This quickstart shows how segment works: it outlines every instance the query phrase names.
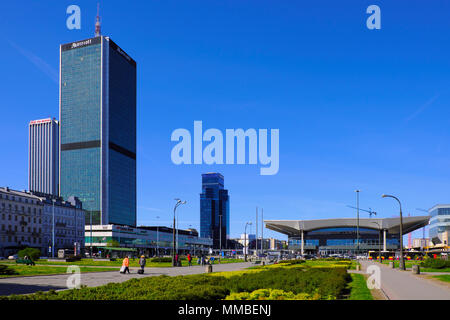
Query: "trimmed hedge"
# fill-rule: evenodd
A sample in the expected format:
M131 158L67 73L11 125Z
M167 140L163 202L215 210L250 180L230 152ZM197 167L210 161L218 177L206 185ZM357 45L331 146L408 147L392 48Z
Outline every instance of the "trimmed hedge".
M300 259L292 259L290 260L284 260L278 261L278 264L282 264L293 265L305 263L307 261Z
M450 268L450 261L446 260L436 259L425 259L420 265L425 268L439 269Z
M294 293L281 290L277 289L259 289L250 293L246 292L237 293L233 293L226 297L225 300L317 300L321 297L317 294L312 295L305 293L300 293L296 295Z
M251 293L260 289L274 289L292 293L293 295L304 294L300 297L306 298L313 297L317 299L335 299L341 297L347 284L350 280L345 268L284 268L280 267L232 276L227 278L222 276L212 276L207 274L171 277L167 276L150 277L138 279L131 279L122 283L111 283L101 287L75 289L56 292L39 293L21 296L0 297L0 299L41 300L217 300L224 299L232 293L240 293L244 292Z
M5 265L0 265L0 275L17 275L18 273L14 270Z
M154 257L156 258L152 258L151 257L150 262L163 262L168 263L172 262L172 258L170 257Z

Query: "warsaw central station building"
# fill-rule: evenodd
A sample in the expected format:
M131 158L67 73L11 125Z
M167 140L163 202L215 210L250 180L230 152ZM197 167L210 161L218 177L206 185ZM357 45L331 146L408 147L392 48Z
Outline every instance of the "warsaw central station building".
M302 220L265 220L265 225L268 229L279 232L288 236L288 249L303 254L319 254L323 255L332 254L364 254L372 250L377 251L380 247L384 251L394 251L400 249L400 218L342 218L338 219ZM403 235L428 225L430 217L427 216L402 217Z

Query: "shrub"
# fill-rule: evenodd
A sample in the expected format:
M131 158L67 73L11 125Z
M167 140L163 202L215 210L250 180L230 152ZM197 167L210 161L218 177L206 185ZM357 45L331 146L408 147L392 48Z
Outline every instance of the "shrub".
M282 260L277 263L282 264L293 265L305 263L305 260L299 259L292 259L290 260Z
M0 275L14 275L19 274L16 271L10 268L7 267L9 266L4 265L0 265Z
M298 300L311 299L336 299L342 296L349 278L345 268L314 268L292 267L288 268L278 267L243 273L238 273L229 277L207 274L171 277L167 276L149 277L137 279L131 279L122 283L111 283L104 286L62 291L54 293L44 293L21 296L9 296L9 299L44 300L204 300L237 299L294 299Z
M150 259L150 262L172 262L172 258L170 257L157 257Z
M425 259L420 265L425 268L442 269L446 268L450 268L450 261L443 260L439 259Z
M319 300L321 296L317 293L311 295L306 293L302 293L296 294L277 289L260 289L250 292L232 293L225 298L225 300Z
M21 249L18 253L18 257L20 258L24 258L26 256L30 257L33 260L38 260L41 254L41 252L39 249L33 248L26 248L22 250Z

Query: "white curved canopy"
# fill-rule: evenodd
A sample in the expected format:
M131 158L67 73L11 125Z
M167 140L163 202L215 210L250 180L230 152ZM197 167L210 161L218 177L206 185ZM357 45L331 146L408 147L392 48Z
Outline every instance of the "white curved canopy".
M357 227L357 218L340 218L336 219L301 220L266 220L264 221L266 228L291 236L299 235L302 229L305 233L306 232L324 228L355 227ZM366 228L378 230L380 229L385 230L389 233L396 234L400 233L400 218L359 218L359 228ZM428 216L416 216L412 217L403 217L403 235L425 226L428 225L430 217Z

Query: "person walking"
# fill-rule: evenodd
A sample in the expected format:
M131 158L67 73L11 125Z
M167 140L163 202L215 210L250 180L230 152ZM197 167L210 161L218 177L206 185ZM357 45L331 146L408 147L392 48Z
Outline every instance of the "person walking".
M140 272L138 273L143 274L144 272L144 268L146 264L146 259L144 255L143 255L140 257L139 264L141 268Z
M187 258L188 262L188 266L192 266L191 260L192 262L192 257L190 253L188 253Z
M129 264L129 257L127 256L125 256L125 259L124 257L122 265L123 269L123 270L124 275L127 271L130 275Z

